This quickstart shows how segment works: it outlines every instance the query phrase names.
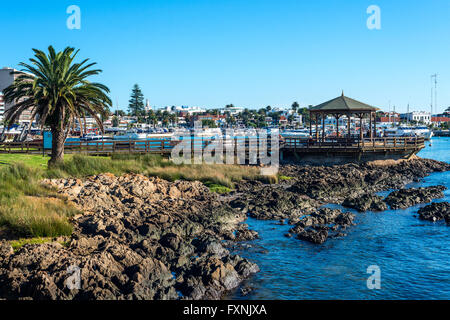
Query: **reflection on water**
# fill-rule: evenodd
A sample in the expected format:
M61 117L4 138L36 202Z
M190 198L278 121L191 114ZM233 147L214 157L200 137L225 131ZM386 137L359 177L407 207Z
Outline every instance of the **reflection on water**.
M356 226L349 228L347 237L339 239L330 239L322 245L315 245L292 238L283 237L291 226L279 226L270 221L260 221L249 218L247 222L251 228L259 232L261 239L250 242L267 250L256 250L240 249L235 252L256 262L262 270L244 285L254 289L244 298L238 289L230 298L237 299L450 299L450 229L443 222L435 223L421 221L414 216L422 205L403 210L390 210L383 212L356 213ZM418 154L422 157L450 162L450 138L434 138L432 144ZM381 290L369 290L365 284L369 276L366 272L369 265L378 265L381 269ZM442 184L450 188L450 172L432 174L418 185L423 186ZM435 202L450 201L450 191L446 190L444 199L436 199Z

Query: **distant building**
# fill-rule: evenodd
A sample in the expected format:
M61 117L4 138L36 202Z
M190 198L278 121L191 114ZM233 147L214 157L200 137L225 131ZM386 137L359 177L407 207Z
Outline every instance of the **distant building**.
M12 72L16 71L18 71L12 68L5 67L2 69L0 69L0 91L2 91L6 88L12 84L17 77L17 75L11 74Z
M296 114L292 115L294 116L292 123L295 126L301 126L303 122L303 118L301 114Z
M203 114L201 115L195 115L191 120L192 124L197 121L208 120L215 121L213 122L217 125L225 124L225 115L217 115L207 114Z
M161 110L170 112L171 113L177 113L181 112L186 114L190 114L190 115L198 113L202 113L206 112L206 110L200 107L179 106L178 106L165 106L167 107L163 107Z
M145 112L147 113L152 109L150 105L149 99L147 99L146 102L145 108Z
M266 121L267 125L273 125L273 118L269 116L266 116L265 119L265 123Z
M2 69L0 69L0 94L6 88L11 85L18 76L18 74L14 74L13 72L17 72L17 70L12 68L5 67ZM23 112L19 119L19 123L29 123L31 120L31 110L29 109ZM13 104L8 103L7 105L3 100L3 113L0 106L0 119L4 119L4 112L8 110L12 105ZM2 100L4 99L3 97Z
M400 117L396 116L389 117L387 116L383 116L379 118L379 122L384 123L390 123L392 122L397 123L401 121Z
M431 118L431 122L434 124L440 125L444 123L450 122L450 116L434 116Z
M3 121L3 117L5 109L5 106L3 98L3 94L0 93L0 122Z
M283 114L281 117L280 115L279 121L279 125L282 126L286 126L288 124L288 120Z
M4 117L4 113L10 105L6 105L5 100L4 102L3 90L9 86L14 82L15 76L10 74L15 70L10 68L4 67L6 68L0 69L0 121L3 121Z
M417 111L416 111L408 113L400 114L400 118L409 122L416 122L420 123L429 124L431 123L431 113L429 112Z
M327 116L325 119L325 125L336 125L336 118L333 116ZM346 126L348 123L348 118L346 117L340 117L339 120L339 126ZM351 116L350 119L351 123L359 123L359 118ZM364 120L365 122L365 119Z
M243 108L235 106L227 106L227 107L220 109L221 113L229 112L230 114L234 116L243 112L244 110Z
M5 105L3 94L0 93L0 121L1 123L4 119Z

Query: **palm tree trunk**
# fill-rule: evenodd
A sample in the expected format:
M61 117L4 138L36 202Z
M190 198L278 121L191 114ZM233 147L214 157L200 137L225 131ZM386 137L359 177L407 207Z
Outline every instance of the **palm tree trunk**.
M52 151L51 158L48 163L49 167L63 161L64 157L64 145L66 138L65 132L58 126L56 126L51 128L52 136Z

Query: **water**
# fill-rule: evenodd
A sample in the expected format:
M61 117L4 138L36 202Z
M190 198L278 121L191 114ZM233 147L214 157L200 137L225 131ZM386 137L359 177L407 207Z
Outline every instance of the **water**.
M270 221L247 220L250 228L258 231L262 239L249 242L257 248L237 250L237 253L257 263L262 270L244 285L253 288L249 295L243 297L238 289L230 298L237 299L418 299L450 299L450 227L441 222L433 223L419 220L415 215L418 209L424 204L403 210L390 210L383 212L356 213L356 226L348 228L348 234L345 238L327 240L323 245L316 245L283 236L291 226L279 226ZM421 151L418 156L450 162L450 138L434 138L432 144ZM367 288L367 268L372 265L378 265L381 271L381 290L371 290ZM421 182L409 186L425 186L441 184L446 185L450 190L450 172L432 174ZM446 190L444 199L436 199L435 202L450 201L450 191Z

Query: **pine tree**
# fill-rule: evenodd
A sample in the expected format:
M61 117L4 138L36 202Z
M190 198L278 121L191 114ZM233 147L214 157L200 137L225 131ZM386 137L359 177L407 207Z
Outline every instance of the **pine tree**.
M145 113L144 100L144 96L138 84L135 84L132 90L131 96L129 102L129 112L131 116L140 116L144 114Z

